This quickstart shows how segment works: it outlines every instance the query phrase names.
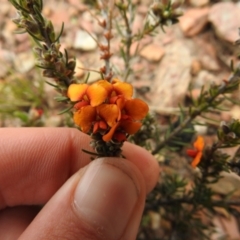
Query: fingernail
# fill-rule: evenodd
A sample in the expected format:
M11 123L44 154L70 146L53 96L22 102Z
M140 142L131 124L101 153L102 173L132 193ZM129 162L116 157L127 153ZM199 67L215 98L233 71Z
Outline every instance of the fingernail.
M75 193L75 208L80 218L86 223L98 231L97 235L104 237L107 239L119 239L123 233L123 232L126 227L138 198L139 192L139 186L135 178L131 168L125 159L110 159L106 158L96 160L90 164L77 186Z

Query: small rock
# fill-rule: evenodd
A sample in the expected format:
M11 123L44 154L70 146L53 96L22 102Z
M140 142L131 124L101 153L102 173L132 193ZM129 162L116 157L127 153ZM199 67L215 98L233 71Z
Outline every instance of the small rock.
M196 59L194 59L191 64L191 68L190 71L193 76L195 76L201 71L202 67L202 65L200 61Z
M214 223L216 231L215 229L214 231L215 233L211 235L212 239L224 239L227 235L228 237L228 239L240 239L239 229L238 222L238 218L231 214L223 208L215 208L216 212L218 212L218 216L215 215L214 219L211 221Z
M89 21L81 21L80 26L80 28L86 31L87 32L93 32L93 23Z
M125 64L123 58L120 57L116 55L114 55L111 57L111 61L112 67L113 65L116 70L116 72L124 72L125 68Z
M221 120L227 122L228 122L232 119L231 114L230 112L226 112L224 111L220 113L221 117Z
M210 83L215 83L217 84L219 80L219 77L205 70L201 70L203 71L200 71L196 78L194 78L193 87L196 88L201 88L203 86L207 86L208 88Z
M6 50L7 49L1 49L0 47L0 60L2 60L4 62L12 63L15 58L16 58L16 54L14 52Z
M74 18L79 18L79 13L78 9L72 6L71 5L68 9L69 15L71 19Z
M211 56L206 54L202 56L201 59L202 67L207 70L212 71L216 71L220 70L220 67L218 63L216 57L215 59Z
M6 62L4 62L0 61L0 78L4 78L8 71L9 71L10 67L9 65L8 67Z
M158 106L159 108L176 107L182 101L186 94L189 84L191 80L191 76L189 70L191 65L192 59L191 53L188 47L183 41L175 41L165 46L166 53L164 57L159 64L155 71L155 79L157 80L151 83L151 102L153 106Z
M201 7L206 5L209 4L209 0L189 0L190 4L195 7Z
M232 172L225 172L223 171L220 176L222 176L221 177L217 183L209 184L209 186L213 191L223 195L226 195L232 192L232 197L236 197L239 198L240 194L239 186L240 182L240 177L234 173Z
M52 12L51 19L51 20L53 24L53 26L61 26L64 22L65 24L70 22L70 19L69 12L64 9L59 9L57 10ZM56 32L58 29L59 28L55 28ZM60 29L59 30L60 32Z
M81 29L85 30L87 32L93 32L93 21L94 23L92 15L87 11L83 13L82 12L81 19L79 19L79 24L80 22Z
M149 211L149 215L151 220L151 228L155 230L159 229L159 228L161 221L161 217L159 213L151 211Z
M143 25L143 21L144 21L143 17L139 14L136 14L135 19L134 17L134 21L132 25L132 34L137 34L142 31Z
M21 73L23 73L27 72L34 67L35 63L35 59L32 53L24 52L19 54L18 54L14 60L14 65L17 71Z
M97 35L102 35L104 30L99 24L97 21L94 21L93 24L92 28L93 26L93 32Z
M149 7L146 5L141 4L141 6L140 4L137 8L137 12L142 15L146 15L149 10Z
M233 106L231 110L230 109L230 113L233 119L240 119L240 107L238 106Z
M29 35L27 34L17 34L15 35L14 36L14 37L17 41L19 43L25 42L29 40Z
M219 37L224 40L232 43L236 41L239 38L238 31L240 19L240 6L231 2L219 2L221 3L214 4L211 8L210 12L209 13L209 20L212 24L214 28L215 32L218 36Z
M192 89L190 93L187 93L188 96L192 98L194 99L192 100L194 100L198 99L201 93L201 88L196 88Z
M46 6L43 8L43 13L45 17L50 17L51 16L53 12L52 9Z
M145 64L141 61L138 61L140 62L137 62L132 65L132 68L134 72L135 73L141 72L140 73L144 70L145 66L146 68Z
M1 37L4 37L2 38L7 39L7 43L10 45L14 45L15 44L15 40L13 36L14 36L14 31L17 30L16 23L15 25L12 21L8 20L10 21L7 21L4 27L1 27Z
M143 38L139 41L134 42L131 46L130 49L130 54L133 55L134 55L141 50L146 46L152 42L152 38L149 36L147 36Z
M92 72L94 71L90 72L90 74L88 79L88 83L92 83L96 81L101 79L101 77L100 73L96 72Z
M16 48L15 52L17 53L21 52L25 52L29 50L32 46L32 44L30 36L27 34L17 34L16 37L17 42L16 44Z
M205 125L194 125L194 130L195 130L197 134L201 135L205 135L207 132L207 128L209 128Z
M54 115L56 116L51 116L47 118L46 119L44 123L45 127L57 127L61 126L62 120L61 116L59 115Z
M201 37L194 39L195 45L196 43L196 48L197 54L199 59L201 59L202 68L206 70L213 71L217 71L221 70L217 54L219 53L216 48L217 44L216 41L211 32L206 32L203 34L201 34Z
M76 35L73 46L74 48L79 49L85 51L90 51L96 49L97 45L97 43L86 31L78 30L76 34ZM96 39L97 39L96 35L92 33L92 36Z
M11 10L11 4L10 4L7 2L1 2L0 15L4 16L8 14Z
M162 58L163 57L165 52L159 45L155 44L151 44L145 47L141 50L140 55L141 56L148 60L152 62L159 62Z
M79 0L68 0L69 3L73 6L80 11L84 12L84 11L88 10L87 4L86 6L83 2L82 4Z
M209 8L207 7L200 9L188 9L182 17L180 17L180 27L183 32L185 36L190 37L196 35L202 31L206 25L208 21L208 18Z
M75 75L75 77L80 78L84 76L84 72L85 72L83 68L84 68L84 66L82 62L78 60L76 60Z

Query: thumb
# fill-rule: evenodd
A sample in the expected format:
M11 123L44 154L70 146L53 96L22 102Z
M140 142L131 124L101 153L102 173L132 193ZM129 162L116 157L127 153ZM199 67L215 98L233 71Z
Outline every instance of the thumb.
M94 161L71 177L48 202L20 237L20 239L67 239L71 240L84 239L99 240L103 239L114 240L129 240L136 239L136 237L142 214L146 195L146 186L143 176L136 166L128 160L119 158L102 158Z

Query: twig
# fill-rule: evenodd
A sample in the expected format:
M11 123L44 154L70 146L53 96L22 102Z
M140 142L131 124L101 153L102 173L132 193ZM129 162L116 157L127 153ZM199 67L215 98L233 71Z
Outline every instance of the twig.
M133 13L133 8L132 3L130 0L128 6L130 17L130 21L125 10L122 10L120 11L123 17L126 28L126 38L125 42L126 46L125 59L125 72L124 81L127 81L128 75L129 77L130 67L130 58L131 60L130 49L133 41L132 34L132 29Z
M100 48L103 52L103 54L101 57L102 60L103 58L105 62L105 66L103 71L101 72L105 75L105 79L109 81L111 80L113 74L111 68L110 63L110 59L112 55L110 51L111 49L112 28L112 14L114 2L114 0L110 1L109 6L107 7L103 5L105 4L101 1L103 0L98 0L101 7L101 13L104 19L104 24L102 24L102 27L104 27L105 31L104 35L106 40L106 48L105 46L102 50L100 46Z
M170 140L171 140L187 126L196 116L200 115L200 112L195 111L197 112L193 115L187 117L178 127L174 129L170 135L169 135L167 139L166 139L158 145L156 147L152 152L153 155L158 153L166 144L170 142Z
M142 32L143 33L133 35L133 40L137 41L141 40L144 36L149 34L153 32L155 29L156 31L156 28L160 26L161 22L160 18L154 25L151 25L145 28L144 29Z
M204 104L198 108L197 108L190 113L190 114L179 126L174 129L168 137L168 138L163 141L158 145L156 147L152 152L152 154L156 154L179 133L189 124L198 116L209 108L213 102L218 96L224 92L226 86L222 87L222 86L219 87L217 92L211 97L208 99L207 104Z
M101 76L101 72L97 70L83 67L77 67L80 69L86 71L99 73Z
M18 10L17 18L13 19L13 22L17 25L19 29L24 29L35 41L39 45L34 49L37 59L37 66L43 69L45 69L42 74L46 77L54 78L59 86L58 90L65 94L68 86L74 81L73 76L76 63L73 59L69 60L66 49L64 53L60 52L60 45L59 40L62 34L64 28L64 24L63 24L59 35L56 38L54 28L52 22L44 18L41 12L42 10L43 4L42 0L36 1L23 1L9 0L14 7Z

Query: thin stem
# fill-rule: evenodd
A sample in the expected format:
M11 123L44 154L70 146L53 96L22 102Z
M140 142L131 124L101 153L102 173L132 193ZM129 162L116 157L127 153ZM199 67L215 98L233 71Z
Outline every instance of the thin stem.
M126 46L125 59L125 72L124 81L127 81L128 75L129 77L130 67L130 61L131 59L130 50L133 40L132 35L132 31L131 27L133 19L133 14L132 3L133 2L129 1L128 10L129 8L130 18L131 19L129 22L129 19L127 15L127 12L123 10L119 12L123 13L122 14L126 28L126 38L125 42Z
M109 35L110 37L112 33L111 29L112 31L112 9L109 9L109 15L107 21L108 19L107 23L107 27ZM109 75L111 71L110 66L110 57L105 60L106 69L106 73L107 77ZM110 53L111 45L111 41L110 43L111 38L109 38L111 37L107 38L107 45L108 53Z
M67 51L65 51L65 55L59 51L59 47L60 49L59 39L62 33L64 24L59 35L56 39L55 34L51 21L46 20L42 15L41 11L42 9L42 4L38 5L36 1L27 1L27 11L24 7L24 1L20 1L19 0L17 4L14 0L9 1L12 3L14 7L18 9L18 18L16 18L14 22L21 28L24 28L35 41L38 45L36 53L38 63L40 63L36 65L44 69L43 74L44 76L53 78L59 84L61 91L65 94L68 87L73 81L74 70L75 66L75 60L68 61Z
M156 154L168 143L179 133L190 123L191 123L193 119L195 119L196 116L200 115L200 113L197 113L197 110L196 112L193 116L193 113L192 115L187 117L178 127L174 129L168 137L167 139L166 139L156 146L156 147L152 152L153 155Z
M49 37L48 33L47 32L45 27L43 26L45 26L45 22L43 22L40 20L39 19L38 12L37 14L35 7L34 9L34 5L29 6L31 7L31 13L33 18L38 25L38 29L40 30L42 37L44 37L44 41L46 44L48 48L50 48L52 43L53 43Z
M189 124L198 116L202 114L201 113L205 111L210 107L213 102L218 96L224 92L225 88L220 87L217 92L213 96L208 99L207 104L204 104L198 108L193 111L179 126L174 129L168 137L167 139L166 139L156 146L156 147L152 152L152 154L156 154L168 143L178 134Z
M97 70L83 67L77 67L80 69L86 71L98 73L101 75L101 72Z
M143 29L142 33L133 35L133 40L137 41L141 40L144 36L149 34L153 32L156 28L160 26L161 22L160 18L155 24Z
M105 31L104 35L106 40L107 49L103 51L103 54L102 59L104 59L105 65L105 69L104 73L105 77L106 80L110 81L112 77L112 72L110 63L111 53L110 51L111 49L112 28L112 12L114 4L114 2L113 0L110 2L108 7L106 7L102 0L98 0L101 7L101 13L105 21L105 25L106 23L105 27L104 25Z

